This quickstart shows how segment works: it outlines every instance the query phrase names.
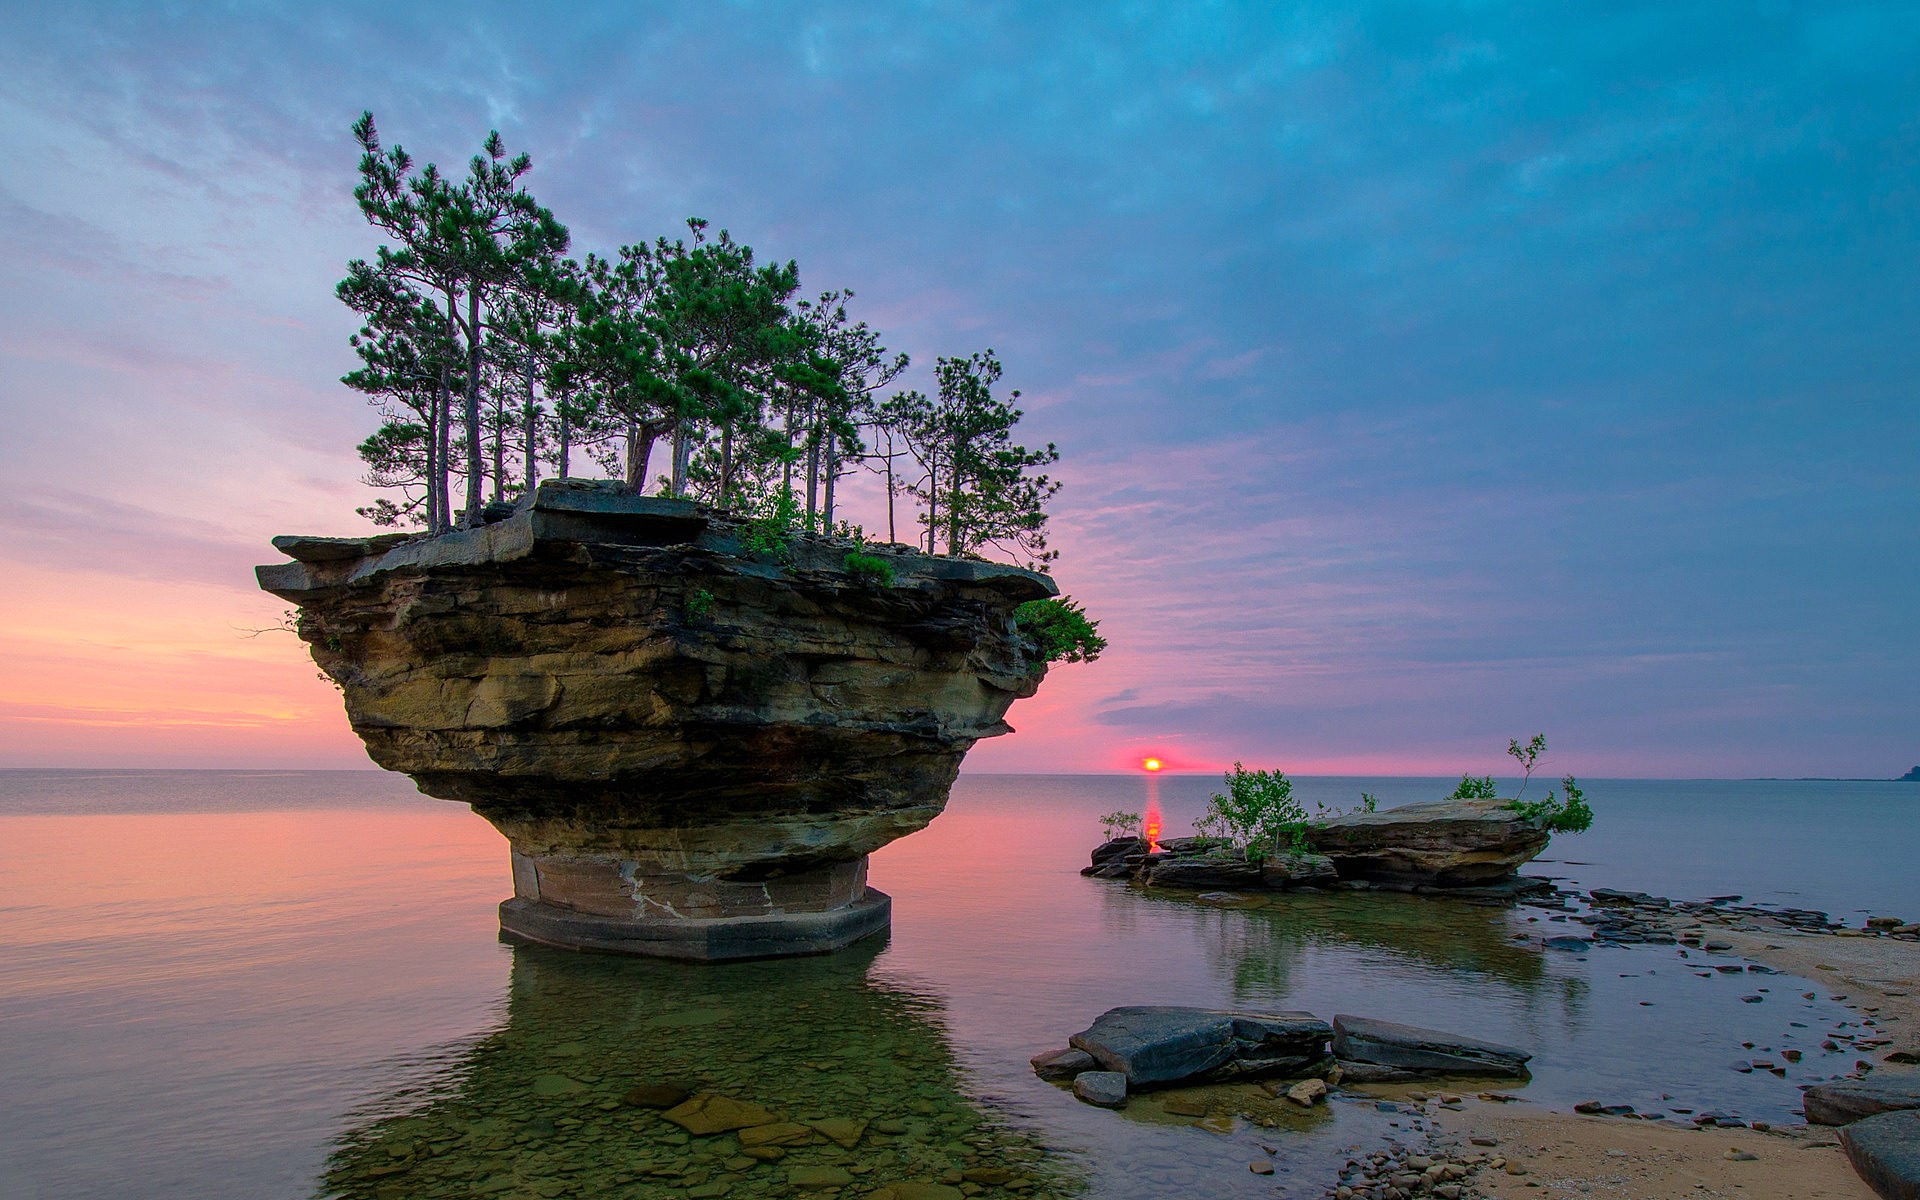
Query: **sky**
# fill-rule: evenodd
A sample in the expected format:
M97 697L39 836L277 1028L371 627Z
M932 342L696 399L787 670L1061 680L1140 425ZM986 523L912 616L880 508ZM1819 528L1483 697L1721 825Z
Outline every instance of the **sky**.
M1920 758L1920 8L1906 4L576 4L29 4L0 0L0 470L12 486L0 531L0 766L365 767L338 703L251 577L274 534L363 530L357 444L376 424L362 398L340 385L356 320L331 295L347 261L379 244L351 202L360 111L419 159L459 167L492 128L535 158L530 187L571 228L577 253L655 237L702 215L772 259L797 259L808 290L845 287L923 383L935 357L993 347L1022 396L1026 440L1060 445L1055 574L1113 644L1098 663L1060 667L967 762L981 771L1124 771L1151 753L1174 770L1213 771L1234 760L1301 773L1437 774L1498 769L1508 737L1549 734L1548 771L1603 776L1896 776Z

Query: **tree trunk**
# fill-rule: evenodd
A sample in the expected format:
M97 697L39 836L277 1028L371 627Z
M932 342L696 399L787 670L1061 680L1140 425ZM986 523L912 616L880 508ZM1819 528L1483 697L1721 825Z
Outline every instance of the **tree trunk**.
M437 510L435 515L438 531L444 533L452 527L451 510L451 447L452 401L450 372L443 365L436 399L437 415L435 435L438 449Z
M651 449L655 435L652 427L637 420L629 419L627 435L626 489L631 493L637 495L644 492Z
M492 501L499 502L504 499L503 483L505 467L504 451L506 422L505 415L505 396L496 391L492 424Z
M885 469L887 493L888 535L889 544L897 544L895 505L896 486L892 463L891 443L885 459Z
M480 380L483 350L479 334L479 291L477 286L470 286L468 292L468 376L464 408L464 416L467 462L466 491L466 507L462 520L463 527L472 528L481 524L483 504L483 452L480 411Z
M537 430L534 391L534 359L530 347L525 362L524 388L524 491L530 495L536 489L538 479L536 455Z
M426 426L427 439L425 467L426 483L425 512L426 524L429 535L436 535L441 532L438 522L439 507L438 502L439 489L442 485L439 475L439 402L437 393L429 393Z
M807 488L806 519L809 530L814 529L818 483L819 459L819 441L816 429L808 441L807 468Z
M684 420L676 423L673 433L672 466L670 485L670 494L676 498L684 496L686 488L690 450L690 439Z
M960 508L959 499L961 491L960 462L960 448L957 438L950 466L951 485L948 497L948 557L958 557L960 553Z
M831 431L827 436L825 450L825 469L822 499L823 531L831 534L834 527L835 485L837 472L836 437Z
M938 528L938 488L939 480L937 451L931 453L927 469L927 493L928 501L927 528L925 552L930 555L936 554L936 539Z
M731 419L723 423L721 433L721 472L719 484L718 506L723 509L728 507L732 487L733 465L733 444Z
M784 429L787 447L791 448L794 429L794 403L792 393L789 392L785 409ZM792 491L792 459L790 454L782 459L782 487L784 491Z
M556 400L556 413L558 420L557 470L559 479L570 478L570 452L571 430L568 397L563 395Z

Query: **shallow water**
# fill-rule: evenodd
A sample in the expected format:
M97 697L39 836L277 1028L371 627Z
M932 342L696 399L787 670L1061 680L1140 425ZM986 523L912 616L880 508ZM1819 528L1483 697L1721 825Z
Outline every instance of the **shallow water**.
M1525 1045L1536 1052L1532 1082L1505 1090L1559 1106L1583 1099L1733 1110L1750 1119L1790 1120L1800 1082L1845 1070L1852 1060L1818 1052L1823 1033L1851 1015L1798 980L1708 972L1673 947L1630 947L1569 956L1514 939L1561 931L1548 913L1401 896L1304 895L1236 911L1079 877L1100 813L1158 800L1172 834L1199 808L1212 780L966 776L942 819L874 856L872 879L896 898L892 937L828 959L710 967L619 960L500 945L493 908L508 887L503 840L478 818L378 773L0 772L0 1197L543 1196L788 1195L792 1167L849 1171L854 1195L882 1182L1006 1164L1026 1195L1274 1195L1245 1165L1274 1145L1281 1176L1318 1190L1348 1146L1413 1122L1356 1100L1298 1113L1247 1087L1215 1098L1243 1114L1229 1134L1208 1132L1144 1099L1117 1114L1089 1108L1032 1076L1025 1062L1117 1003L1178 1003L1372 1014ZM1913 844L1915 802L1897 785L1635 783L1590 785L1601 822L1593 834L1555 844L1544 872L1683 896L1736 891L1786 903L1919 911L1899 850ZM620 1096L649 1081L709 1088L802 1121L834 1116L871 1123L851 1150L821 1140L767 1166L742 1161L736 1136L692 1140ZM1303 795L1350 804L1364 786L1389 804L1433 796L1434 780L1302 780ZM1808 1053L1787 1078L1730 1071L1744 1043Z

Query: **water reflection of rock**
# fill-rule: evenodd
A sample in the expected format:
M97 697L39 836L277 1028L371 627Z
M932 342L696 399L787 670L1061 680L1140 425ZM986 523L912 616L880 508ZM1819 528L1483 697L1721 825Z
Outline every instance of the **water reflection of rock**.
M350 1198L486 1196L510 1200L560 1196L631 1197L785 1195L795 1186L858 1185L862 1193L896 1182L985 1185L980 1196L1058 1196L1078 1190L1059 1163L1046 1161L1036 1141L963 1095L937 1001L869 981L874 948L826 958L713 967L577 954L520 946L514 953L506 1022L451 1061L423 1095L389 1097L355 1114L329 1159L320 1195ZM790 1127L765 1141L732 1133L695 1138L628 1095L642 1084L666 1084L761 1105ZM822 1122L835 1137L811 1129Z
M1509 909L1449 899L1387 893L1253 896L1238 905L1218 906L1185 894L1115 888L1108 903L1173 905L1190 910L1198 937L1216 971L1230 981L1237 1002L1282 998L1296 993L1300 971L1309 955L1326 950L1389 956L1397 965L1503 985L1525 1002L1556 1001L1568 1016L1576 1015L1585 1003L1585 980L1554 972L1537 942L1515 940Z

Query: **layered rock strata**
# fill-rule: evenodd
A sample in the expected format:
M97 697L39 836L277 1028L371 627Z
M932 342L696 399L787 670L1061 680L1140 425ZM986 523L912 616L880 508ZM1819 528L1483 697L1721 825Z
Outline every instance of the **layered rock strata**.
M1473 886L1503 879L1545 850L1551 836L1541 821L1521 816L1508 801L1448 799L1371 812L1349 813L1314 825L1308 832L1314 850L1332 859L1341 878L1375 882L1424 884L1443 887Z
M1082 874L1102 878L1135 879L1151 887L1256 890L1318 889L1342 883L1402 890L1483 888L1512 883L1519 867L1545 850L1550 836L1540 819L1523 817L1504 800L1442 800L1375 812L1351 813L1314 823L1305 830L1309 851L1281 853L1257 862L1213 839L1169 838L1150 851L1145 841L1136 837L1114 839L1096 848Z
M294 562L258 568L261 587L300 606L299 634L343 694L350 723L380 767L408 774L425 794L469 804L510 840L514 894L500 912L509 934L567 946L707 960L825 951L887 927L888 899L865 883L868 853L924 826L942 810L964 754L978 739L1005 733L1008 706L1037 689L1045 666L1011 619L1018 604L1057 593L1046 576L998 564L883 550L892 581L847 569L848 542L803 538L772 547L750 527L687 501L623 495L606 485L548 482L497 522L432 538L275 538Z

